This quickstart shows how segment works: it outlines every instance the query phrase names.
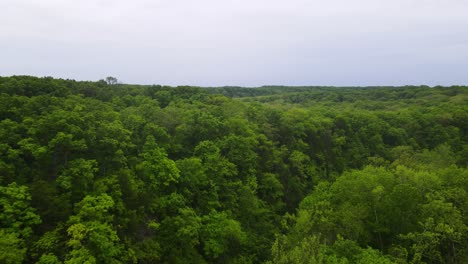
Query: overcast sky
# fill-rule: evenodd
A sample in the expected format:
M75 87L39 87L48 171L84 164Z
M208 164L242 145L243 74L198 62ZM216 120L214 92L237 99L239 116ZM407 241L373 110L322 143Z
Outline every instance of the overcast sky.
M82 80L98 80L110 75L126 83L212 86L239 85L243 86L278 85L417 85L421 84L436 85L468 84L468 0L195 0L0 0L0 76L19 75L49 76Z

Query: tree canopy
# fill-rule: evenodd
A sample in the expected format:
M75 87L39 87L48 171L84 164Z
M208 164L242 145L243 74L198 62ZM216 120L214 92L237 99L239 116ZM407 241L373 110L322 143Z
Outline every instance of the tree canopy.
M0 263L466 263L468 255L468 86L441 87L293 87L271 86L256 88L224 87L209 88L130 85L119 83L113 76L99 82L82 82L45 77L14 76L0 78Z

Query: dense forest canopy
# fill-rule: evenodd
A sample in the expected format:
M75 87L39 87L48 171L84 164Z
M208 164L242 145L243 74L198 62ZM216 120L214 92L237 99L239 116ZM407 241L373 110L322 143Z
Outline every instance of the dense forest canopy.
M468 257L468 87L294 87L268 86L257 88L223 87L212 88L127 85L113 79L91 82L22 76L0 77L0 263L324 263L467 263Z

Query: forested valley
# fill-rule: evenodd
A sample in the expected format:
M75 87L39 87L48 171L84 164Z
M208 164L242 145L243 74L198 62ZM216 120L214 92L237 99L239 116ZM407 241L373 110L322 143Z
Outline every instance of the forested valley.
M104 81L90 82L26 76L0 77L0 263L267 263L271 264L328 263L468 263L468 87L457 86L447 87L408 86L404 87L294 87L268 86L256 88L225 87L207 88L185 86L133 85Z

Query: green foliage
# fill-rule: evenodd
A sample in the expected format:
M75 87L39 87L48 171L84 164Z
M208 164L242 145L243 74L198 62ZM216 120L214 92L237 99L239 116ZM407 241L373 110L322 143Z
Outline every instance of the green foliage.
M32 227L37 224L41 223L41 219L35 212L35 211L30 204L31 197L29 193L28 187L19 185L14 182L6 186L0 186L0 206L1 210L0 215L0 260L4 263L22 263L26 255L29 237L32 235L33 231Z
M29 193L28 187L19 185L15 183L11 183L5 187L0 186L0 206L3 210L0 214L0 225L2 229L17 233L23 238L28 238L32 233L32 226L41 223L40 217L33 211L35 211L30 205L31 197Z
M179 177L179 171L175 164L175 162L167 158L165 151L157 146L155 140L152 136L148 136L142 152L141 156L143 160L140 164L138 164L136 169L141 172L143 180L150 186L152 192L153 191L156 192L161 191L172 184L177 182Z
M121 258L122 251L122 247L119 243L119 238L116 232L111 225L112 215L108 214L115 204L111 197L106 194L102 194L98 196L87 196L76 205L76 214L70 217L68 222L69 226L67 230L69 238L67 245L72 249L68 255L65 263L93 263L97 262L114 263L120 263L119 259Z
M44 254L46 255L42 255L37 263L40 264L58 264L62 263L55 255L51 254Z
M290 246L302 243L311 237L321 238L317 242L323 245L336 244L344 238L357 244L371 246L385 252L393 247L403 246L409 254L409 260L404 256L395 256L402 261L408 260L417 263L424 261L431 261L453 263L457 263L465 258L466 250L467 227L462 216L467 208L447 201L445 190L452 184L445 180L447 171L417 171L401 166L391 169L368 167L346 173L337 179L333 184L321 183L316 188L301 204L293 227L288 238ZM370 259L375 259L376 250L369 250L363 257L362 262L354 259L353 263L370 263ZM466 198L458 197L457 204Z
M235 220L229 218L226 213L213 211L202 219L204 224L202 231L202 237L204 254L210 259L214 260L225 258L228 252L237 253L241 251L241 247L246 243L246 235L242 230L240 223Z
M14 76L0 78L0 263L393 263L464 263L468 258L468 87L294 87L268 86L252 89L233 87L210 88L126 85L112 77L96 82L80 82L46 77Z
M27 249L24 244L24 240L21 239L17 233L7 231L2 228L0 231L0 262L2 263L11 264L22 263L26 256Z

